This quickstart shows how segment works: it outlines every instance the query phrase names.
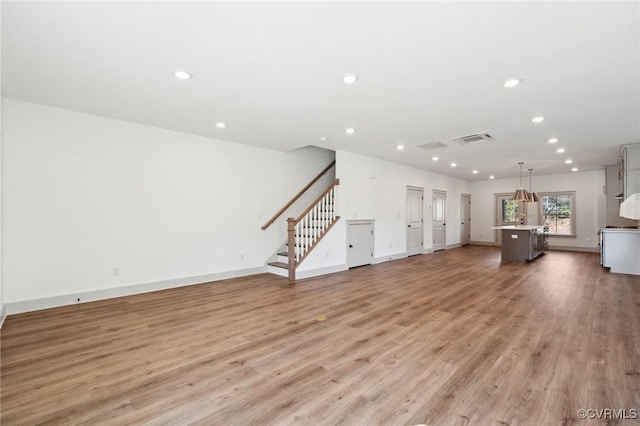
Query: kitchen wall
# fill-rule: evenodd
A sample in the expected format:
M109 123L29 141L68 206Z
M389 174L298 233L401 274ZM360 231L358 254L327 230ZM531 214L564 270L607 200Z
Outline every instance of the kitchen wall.
M604 189L605 185L605 171L600 169L595 171L579 172L542 176L533 176L532 183L533 190L537 192L570 191L575 191L576 213L576 237L549 237L550 248L562 248L579 249L596 251L598 246L597 232L606 222ZM472 196L472 218L471 237L472 241L480 243L494 243L494 231L489 229L494 223L495 208L494 193L512 193L519 187L519 178L509 178L471 182L470 189Z
M264 232L260 227L310 180L335 158L334 152L311 147L287 153L253 147L9 99L4 99L4 120L3 192L4 200L4 299L9 313L96 299L265 271L264 263L286 238L275 225Z

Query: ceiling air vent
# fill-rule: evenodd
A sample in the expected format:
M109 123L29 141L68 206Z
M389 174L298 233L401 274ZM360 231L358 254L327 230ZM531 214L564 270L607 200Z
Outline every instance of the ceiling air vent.
M451 139L459 144L463 145L484 140L492 140L493 138L492 136L487 133L479 133L477 134L473 134L459 137Z
M447 145L440 142L433 142L435 143L424 144L417 147L422 149L426 150L429 150L446 147Z

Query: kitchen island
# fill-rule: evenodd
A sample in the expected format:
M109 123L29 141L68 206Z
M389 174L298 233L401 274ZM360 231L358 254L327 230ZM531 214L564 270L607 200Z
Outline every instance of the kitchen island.
M543 253L548 246L547 235L544 226L520 225L508 225L504 226L490 227L492 229L501 231L502 257L502 262L525 262L532 261Z

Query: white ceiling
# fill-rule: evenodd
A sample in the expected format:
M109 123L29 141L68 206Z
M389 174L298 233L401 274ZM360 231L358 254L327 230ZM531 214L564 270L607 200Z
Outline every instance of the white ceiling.
M470 180L517 176L519 160L536 175L569 172L565 159L571 158L580 170L592 170L616 162L620 145L640 142L640 14L638 2L351 2L250 3L244 2L2 2L2 72L4 96L251 145L283 150L313 145L359 153ZM454 137L488 131L495 140L461 146L450 140ZM192 72L193 79L181 82L172 75L177 68ZM426 152L415 146L440 141L449 146ZM345 85L340 78L351 71L360 77L354 85ZM513 89L503 87L504 80L514 77L523 81ZM544 115L544 123L531 124L534 115ZM552 135L561 139L555 146L546 142ZM343 132L349 125L357 130L352 136ZM226 121L228 128L217 129L216 121ZM560 145L568 150L563 155L554 152ZM398 142L407 146L403 152L396 149ZM434 154L442 159L436 163L430 160Z

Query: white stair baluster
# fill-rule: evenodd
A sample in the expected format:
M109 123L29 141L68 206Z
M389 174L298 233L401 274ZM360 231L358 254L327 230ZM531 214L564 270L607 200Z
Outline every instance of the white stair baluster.
M305 235L303 247L303 255L306 254L306 253L308 249L308 245L309 225L309 215L307 214L304 219L305 221Z
M305 225L307 217L305 215L300 222L302 225L302 238L300 242L300 256L304 256L304 252L306 251L307 239L306 241L305 235L306 229L304 225Z
M328 205L329 213L329 221L330 223L333 219L332 205L333 201L333 188L332 188L329 193L329 207Z
M296 225L296 248L295 246L296 254L296 261L299 261L300 257L301 236L301 230L300 223L299 221Z
M314 218L313 231L313 236L314 242L317 240L318 236L318 218L319 208L319 204L316 204L313 209L314 215L313 213Z

